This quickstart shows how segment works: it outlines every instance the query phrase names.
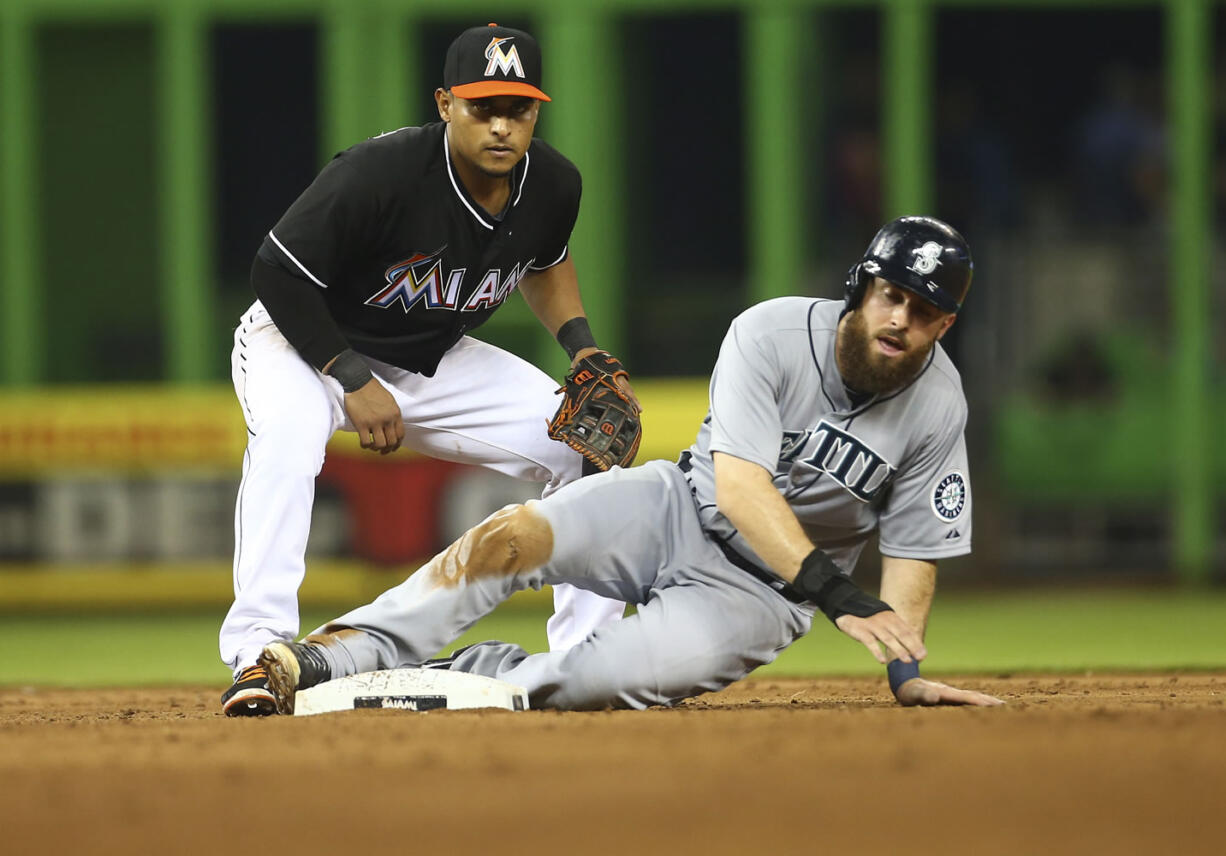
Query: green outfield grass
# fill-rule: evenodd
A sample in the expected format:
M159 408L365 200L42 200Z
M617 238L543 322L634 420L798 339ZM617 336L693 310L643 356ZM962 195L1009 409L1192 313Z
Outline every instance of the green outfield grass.
M947 593L938 595L929 629L926 673L959 672L989 673L1039 671L1226 669L1226 591L1122 590L1046 590L1025 592ZM71 686L134 686L226 682L227 674L216 658L216 630L222 614L180 614L105 616L0 616L0 685ZM876 674L881 670L861 646L839 633L820 616L813 631L758 675ZM517 642L532 651L545 650L545 613L537 600L527 607L511 602L480 623L456 645L493 638ZM334 611L304 614L303 628L314 627L335 615Z

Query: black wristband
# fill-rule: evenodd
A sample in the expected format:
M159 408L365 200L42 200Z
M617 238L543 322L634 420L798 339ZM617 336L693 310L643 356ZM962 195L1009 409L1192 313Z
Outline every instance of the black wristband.
M579 351L591 347L597 347L587 319L582 316L576 316L563 324L557 332L556 339L572 360Z
M815 603L832 622L843 615L850 614L859 617L866 617L892 609L888 604L866 593L840 571L830 558L821 549L814 549L805 559L792 585L802 596Z
M919 666L918 662L905 663L898 659L893 659L887 665L887 676L892 693L897 694L899 687L908 680L920 677Z
M367 384L373 377L368 365L362 357L351 349L346 349L337 356L326 372L338 381L346 394L354 392Z

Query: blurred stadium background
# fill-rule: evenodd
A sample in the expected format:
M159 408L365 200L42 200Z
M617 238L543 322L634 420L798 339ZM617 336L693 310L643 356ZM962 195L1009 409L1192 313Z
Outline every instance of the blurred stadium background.
M598 338L626 362L646 403L644 459L675 456L692 438L705 409L705 379L729 319L755 300L791 293L838 297L844 273L885 218L931 212L959 226L974 248L978 272L963 318L945 341L962 372L973 414L968 433L976 494L975 555L942 567L954 627L973 635L983 614L1012 615L1032 654L954 657L950 668L1205 666L1226 663L1226 579L1224 309L1222 218L1226 210L1226 68L1215 51L1226 30L1226 5L1205 0L644 0L477 2L445 0L4 0L0 19L0 648L23 653L26 671L0 673L4 681L89 681L47 654L46 641L104 627L139 651L156 647L139 628L188 639L202 659L192 679L223 676L207 655L229 598L233 503L246 433L228 381L232 325L252 299L246 273L263 234L335 151L383 130L430 121L446 45L462 28L491 20L532 30L544 45L547 104L538 131L581 167L586 191L572 247ZM376 593L493 508L531 494L530 487L407 454L369 460L340 436L321 475L303 602L320 615ZM563 355L515 298L478 334L561 375ZM1153 664L1139 653L1194 613L1184 653ZM1086 645L1061 661L1034 655L1036 630L1064 645L1059 615ZM146 674L98 665L109 681L185 678L182 668ZM1125 646L1108 655L1088 640L1106 635ZM545 602L525 600L534 629Z

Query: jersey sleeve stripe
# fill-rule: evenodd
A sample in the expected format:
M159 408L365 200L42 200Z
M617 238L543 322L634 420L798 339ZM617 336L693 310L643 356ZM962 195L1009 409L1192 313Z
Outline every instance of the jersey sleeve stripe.
M539 266L533 265L529 266L531 270L542 271L555 266L565 260L568 254L568 245L563 248L562 252L558 258L548 264Z
M290 260L311 280L322 288L328 288L327 284L321 281L308 270L282 243L271 230L268 235L276 245L285 255Z

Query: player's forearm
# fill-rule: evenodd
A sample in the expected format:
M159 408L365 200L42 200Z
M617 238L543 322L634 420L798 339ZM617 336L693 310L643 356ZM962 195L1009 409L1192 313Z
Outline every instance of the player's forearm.
M257 256L250 271L253 289L280 332L309 364L321 370L350 346L329 312L323 297L318 288L278 267L267 263Z
M882 556L882 579L880 591L880 598L887 603L910 625L923 635L925 631L935 591L937 566L935 562Z
M713 456L716 488L716 502L719 509L773 571L788 582L794 581L804 559L814 550L814 546L785 500L774 486L769 473L758 465L717 451Z
M573 261L568 257L564 261L545 270L526 277L521 281L518 287L530 309L550 334L556 336L560 327L573 318L585 316Z

